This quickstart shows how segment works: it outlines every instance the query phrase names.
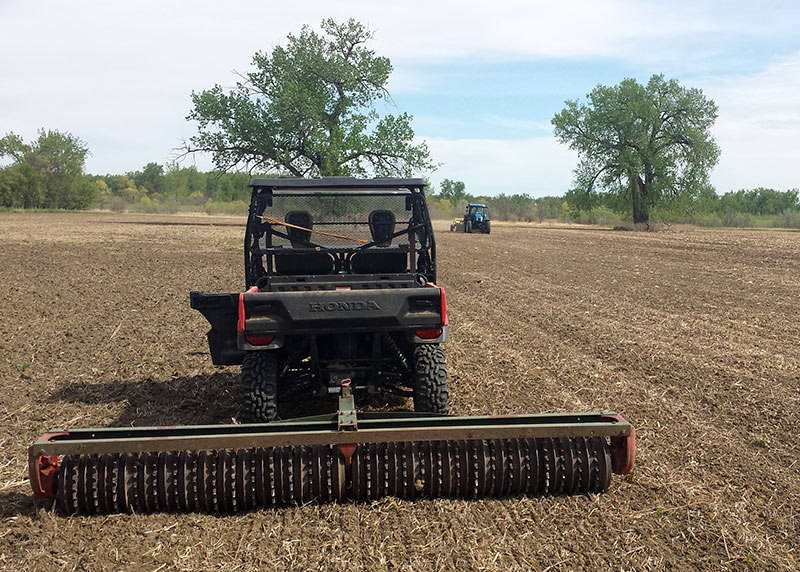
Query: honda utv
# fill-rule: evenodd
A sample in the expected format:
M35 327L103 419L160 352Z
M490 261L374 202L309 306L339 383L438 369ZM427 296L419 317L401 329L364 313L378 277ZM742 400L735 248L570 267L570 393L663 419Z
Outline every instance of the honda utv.
M216 365L241 365L241 417L244 422L267 422L276 418L278 398L294 401L340 393L343 383L356 392L396 394L413 398L415 412L448 413L449 403L445 357L440 344L448 339L448 324L444 289L436 285L436 247L422 179L286 178L260 178L251 180L252 191L244 242L245 292L212 294L191 292L191 307L201 312L212 326L207 335L212 361Z

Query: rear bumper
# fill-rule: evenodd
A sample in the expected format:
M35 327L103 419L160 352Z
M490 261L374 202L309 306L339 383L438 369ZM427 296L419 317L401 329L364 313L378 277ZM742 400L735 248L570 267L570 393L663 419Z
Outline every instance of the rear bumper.
M386 332L404 332L409 341L415 343L440 343L447 340L448 330L441 289L436 287L341 290L337 291L253 292L222 294L207 294L195 291L190 294L191 307L201 312L211 324L208 339L213 363L219 365L233 365L240 364L246 351L281 348L286 335L317 335ZM248 338L262 338L275 336L269 344L255 345L248 342ZM418 335L416 330L423 331L424 338ZM439 329L439 335L430 336Z

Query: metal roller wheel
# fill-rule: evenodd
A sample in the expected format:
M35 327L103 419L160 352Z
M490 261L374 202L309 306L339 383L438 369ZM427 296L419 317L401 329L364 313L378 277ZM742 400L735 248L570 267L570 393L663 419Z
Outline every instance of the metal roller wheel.
M607 489L611 473L610 448L602 437L393 442L358 444L352 454L349 471L339 446L321 445L203 451L189 451L112 455L67 455L60 465L57 485L58 505L64 513L89 515L128 512L140 513L198 511L221 514L315 502L373 501L389 495L410 500L421 498L500 498L519 495L553 495L598 493Z

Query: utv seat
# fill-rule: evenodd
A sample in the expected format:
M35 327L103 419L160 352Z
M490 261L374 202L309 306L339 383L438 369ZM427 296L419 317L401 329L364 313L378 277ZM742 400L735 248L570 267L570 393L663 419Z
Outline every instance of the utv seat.
M390 252L371 250L367 250L354 254L350 263L350 271L356 274L376 274L401 273L406 271L408 263L408 254L401 252ZM368 220L371 237L376 247L384 248L390 246L392 242L392 236L395 231L396 219L394 213L389 210L372 210L369 215Z
M395 231L395 224L396 220L393 212L389 210L373 210L369 215L368 219L370 231L372 239L378 247L386 247L390 245L392 241L392 236Z
M275 253L275 271L281 275L292 276L315 275L324 275L331 274L335 267L333 259L328 253L314 251L302 252L289 250L285 253Z
M407 270L408 262L408 254L403 252L362 251L353 255L350 264L351 271L355 274L387 274L402 273Z
M313 227L313 222L311 214L307 211L296 210L287 212L284 219L286 223L300 228L286 227L287 234L291 241L292 246L302 248L306 247L311 238L311 230Z
M314 275L322 275L331 274L335 267L333 259L329 254L312 250L306 252L290 250L284 253L275 253L275 269L278 274L291 276ZM307 211L296 210L287 212L284 219L286 223L293 225L295 227L286 227L286 232L290 239L293 249L309 249L308 243L311 238L313 223L311 214Z

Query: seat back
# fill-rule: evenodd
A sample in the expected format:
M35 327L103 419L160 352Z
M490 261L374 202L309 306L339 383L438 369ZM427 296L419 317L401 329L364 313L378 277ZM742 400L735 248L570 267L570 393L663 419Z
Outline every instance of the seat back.
M371 236L376 245L380 247L386 247L390 245L392 240L392 236L395 231L395 225L396 219L394 213L389 210L374 210L370 212L368 219Z
M358 274L386 274L401 273L407 271L408 261L408 254L401 252L391 252L371 251L367 250L353 255L350 264L351 272Z
M286 253L276 253L274 258L275 262L275 270L279 275L293 276L316 275L324 275L331 274L335 267L333 259L329 253L311 251L303 253L289 251Z
M300 228L286 227L287 233L291 241L292 246L301 248L306 247L311 237L311 230L313 227L313 222L311 214L308 211L294 210L286 213L285 218L285 222Z

